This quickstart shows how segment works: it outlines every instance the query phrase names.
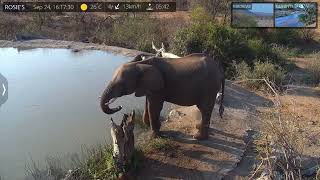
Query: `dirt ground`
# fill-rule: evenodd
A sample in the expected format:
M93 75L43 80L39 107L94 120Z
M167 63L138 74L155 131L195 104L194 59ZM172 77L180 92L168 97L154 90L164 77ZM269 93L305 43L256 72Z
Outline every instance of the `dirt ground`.
M233 171L244 155L250 136L249 130L255 129L258 124L255 112L268 107L273 104L272 102L252 92L245 90L239 86L227 83L225 103L225 113L222 120L218 115L217 105L212 114L209 139L205 141L197 141L192 139L192 136L196 131L195 127L200 118L200 114L195 106L189 107L180 107L177 109L182 115L163 124L162 130L164 134L172 138L176 148L172 152L166 153L161 152L157 153L147 154L147 161L138 179L209 179L221 179ZM247 169L240 174L246 177L250 172L250 168L253 164L249 161L242 164ZM239 175L234 173L229 178Z

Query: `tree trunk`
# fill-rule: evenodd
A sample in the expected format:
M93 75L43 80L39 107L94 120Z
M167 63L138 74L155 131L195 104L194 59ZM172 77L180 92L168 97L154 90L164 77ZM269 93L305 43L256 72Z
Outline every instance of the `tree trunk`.
M130 115L124 114L123 119L121 125L116 125L111 118L112 125L111 128L111 134L113 142L113 156L118 168L122 168L130 164L134 150L134 132L133 134L134 126L134 117L135 115L134 110Z

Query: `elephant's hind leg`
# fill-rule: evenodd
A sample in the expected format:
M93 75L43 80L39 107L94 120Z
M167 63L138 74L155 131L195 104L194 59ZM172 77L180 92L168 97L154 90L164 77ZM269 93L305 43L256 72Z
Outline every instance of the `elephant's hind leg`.
M210 124L210 120L213 108L214 108L214 101L206 104L200 105L198 107L201 113L202 118L200 123L197 128L198 128L198 132L194 135L194 138L198 140L204 140L208 139L208 136Z
M143 120L144 124L148 126L149 127L150 127L149 112L148 106L148 102L147 97L145 101L145 106L143 116Z

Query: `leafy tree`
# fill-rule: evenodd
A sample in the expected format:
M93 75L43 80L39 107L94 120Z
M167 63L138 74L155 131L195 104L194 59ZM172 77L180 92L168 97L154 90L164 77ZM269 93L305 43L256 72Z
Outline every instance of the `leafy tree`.
M300 21L304 22L306 26L307 25L310 25L316 22L317 11L316 7L314 3L305 3L304 5L303 3L304 14L300 15L299 17Z

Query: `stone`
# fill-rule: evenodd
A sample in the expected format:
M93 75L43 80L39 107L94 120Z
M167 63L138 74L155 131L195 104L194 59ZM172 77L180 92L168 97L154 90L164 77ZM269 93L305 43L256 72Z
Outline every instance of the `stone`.
M171 110L169 114L167 119L168 121L174 119L180 119L184 116L185 116L187 115L179 111L174 109L175 110Z
M316 174L319 168L317 165L312 167L311 167L301 171L301 173L303 176L307 176L308 177Z

